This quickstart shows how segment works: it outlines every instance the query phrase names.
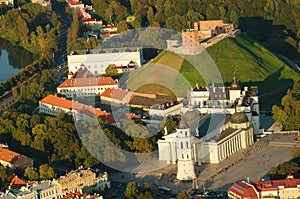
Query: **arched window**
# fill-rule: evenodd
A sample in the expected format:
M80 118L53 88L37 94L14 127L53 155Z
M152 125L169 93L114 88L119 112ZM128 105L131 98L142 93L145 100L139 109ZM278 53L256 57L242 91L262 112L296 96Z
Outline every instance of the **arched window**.
M186 148L189 148L188 141L186 143Z
M189 159L189 155L187 153L187 159Z
M185 131L185 136L187 136L187 131Z

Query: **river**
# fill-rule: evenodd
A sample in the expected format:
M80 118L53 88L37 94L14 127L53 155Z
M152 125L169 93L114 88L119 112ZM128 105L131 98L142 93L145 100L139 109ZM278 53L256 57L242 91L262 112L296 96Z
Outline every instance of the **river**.
M0 82L4 81L8 78L14 75L20 71L27 65L31 63L39 57L27 51L22 48L15 46L9 42L2 39L0 39Z

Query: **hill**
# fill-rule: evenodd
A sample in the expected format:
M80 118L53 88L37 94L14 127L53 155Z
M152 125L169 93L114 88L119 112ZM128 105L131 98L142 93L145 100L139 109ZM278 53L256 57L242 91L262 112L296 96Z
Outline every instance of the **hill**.
M300 75L273 53L261 45L250 38L246 34L242 34L234 38L227 38L208 48L206 50L218 68L225 84L230 84L233 76L233 72L236 71L238 79L241 85L255 85L259 86L259 92L264 96L266 101L270 99L279 101L286 91L288 87L292 86L294 82L300 80ZM197 83L201 85L205 84L202 78L196 70L187 60L172 52L164 51L154 60L148 65L146 70L142 68L129 76L133 77L135 76L139 78L131 78L131 80L136 79L142 80L143 84L140 89L140 91L155 92L165 92L165 94L170 94L171 89L175 94L177 90L185 90L190 88L183 88L181 83L182 79L186 79L192 87ZM167 80L175 70L181 74L174 79L167 81ZM172 82L176 87L169 87L169 90L165 88L163 89L157 84L166 85L166 81L169 86ZM210 72L208 67L204 68L200 66L202 70L201 73L206 74ZM132 84L128 84L129 89L134 83L134 86L141 85L141 83L134 80ZM167 78L158 80L154 76L162 76L162 72ZM199 65L206 65L198 60ZM163 71L170 66L169 71ZM154 82L146 85L145 82L150 82ZM141 76L145 72L146 76ZM268 106L268 102L264 105ZM146 79L153 79L149 81ZM164 70L161 70L163 66Z

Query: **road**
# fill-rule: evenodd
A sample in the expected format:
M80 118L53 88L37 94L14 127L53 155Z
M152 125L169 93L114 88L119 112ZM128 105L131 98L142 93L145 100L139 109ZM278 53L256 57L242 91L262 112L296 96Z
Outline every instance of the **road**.
M56 67L66 63L67 59L67 31L70 26L71 22L71 18L70 17L65 11L65 2L57 2L57 0L53 0L52 7L53 7L53 11L56 12L57 15L60 16L60 21L62 24L62 29L59 36L58 43L58 50L54 55L54 61L52 65L54 67Z

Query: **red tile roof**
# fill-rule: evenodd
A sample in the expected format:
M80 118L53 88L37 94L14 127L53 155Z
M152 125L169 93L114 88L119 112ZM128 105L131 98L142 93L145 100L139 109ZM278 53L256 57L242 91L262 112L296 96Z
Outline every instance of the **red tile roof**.
M121 100L130 92L125 90L119 89L109 88L105 90L101 95L101 96L114 99Z
M68 0L69 4L72 5L82 5L83 3L81 1L75 0Z
M121 116L124 118L128 119L132 119L136 120L141 118L141 117L133 113L125 113Z
M235 183L235 184L230 187L229 186L228 193L230 195L241 196L238 198L244 199L242 198L253 199L258 199L258 197L257 192L256 192L254 187L250 184L247 183L243 181L241 182Z
M71 78L66 80L61 84L57 87L59 88L74 87L92 86L98 86L113 85L117 85L118 83L110 77L98 77L80 78L73 78L73 77Z
M51 105L55 106L60 107L71 110L75 110L82 114L88 115L88 116L92 117L96 116L101 118L103 120L110 123L114 123L115 121L115 119L108 113L99 109L83 104L71 101L64 98L62 98L52 95L48 95L48 96L41 100L40 101L40 102Z
M12 179L11 180L10 185L12 189L18 189L22 187L22 186L26 186L26 181L25 181L21 179L16 175L13 175Z
M296 179L292 176L287 176L287 178L283 180L266 180L268 181L263 180L255 182L252 182L256 189L260 191L266 191L277 190L278 188L278 186L282 186L285 188L296 188L298 184L299 186L300 184L300 179Z
M20 154L4 148L0 147L0 160L2 160L6 162L13 163L13 161L17 158L21 156Z

